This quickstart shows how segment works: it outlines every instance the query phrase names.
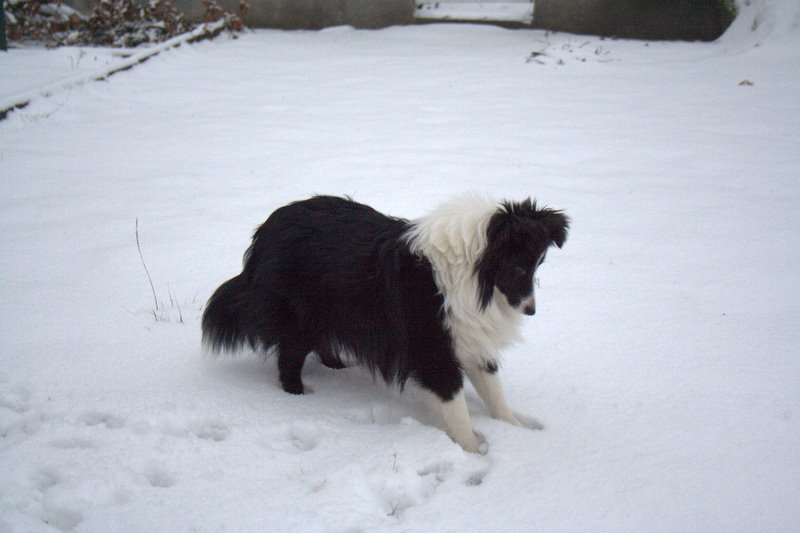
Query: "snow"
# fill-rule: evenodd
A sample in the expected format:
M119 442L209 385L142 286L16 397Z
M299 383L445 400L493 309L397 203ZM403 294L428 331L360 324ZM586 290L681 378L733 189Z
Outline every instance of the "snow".
M109 50L12 50L0 56L2 97L33 89L31 104L0 121L0 531L797 531L800 527L800 335L799 331L800 195L799 9L793 0L751 0L727 34L715 43L650 43L468 25L430 25L370 31L336 28L318 32L257 31L169 50L105 81L67 85L47 96L35 93L49 79L25 67L37 57L57 80L76 58L111 62ZM274 363L250 354L210 361L201 354L199 323L202 305L218 284L237 273L252 230L276 207L314 193L346 194L397 216L418 217L443 201L468 190L516 200L531 195L573 217L572 231L563 249L551 252L540 273L536 316L525 320L522 342L507 351L500 374L515 412L544 422L544 431L522 429L491 419L471 388L467 393L474 424L490 444L487 456L467 454L447 438L418 395L388 389L357 368L334 371L310 359L303 376L312 393L298 398L281 392ZM141 247L157 296L157 310L136 246L136 219Z
M3 103L17 95L24 95L26 100L30 93L37 94L40 88L49 84L56 80L67 80L93 73L98 70L105 69L115 61L116 56L111 49L67 47L44 51L39 48L28 47L26 48L12 49L0 57L4 75L0 79L0 91ZM7 74L14 71L14 75Z
M414 16L419 19L473 21L511 21L529 24L533 21L534 3L530 0L522 0L482 2L469 1L463 2L452 0L446 1L419 2L415 4Z
M0 119L9 111L25 107L33 100L40 97L48 97L57 93L70 92L73 88L94 81L105 80L115 73L129 69L168 49L217 34L225 27L225 20L199 25L191 31L159 43L136 50L70 47L61 47L51 53L43 53L41 49L33 48L20 48L8 57L7 69L16 73L25 72L24 76L6 76L0 83ZM66 9L72 9L67 6L59 6Z

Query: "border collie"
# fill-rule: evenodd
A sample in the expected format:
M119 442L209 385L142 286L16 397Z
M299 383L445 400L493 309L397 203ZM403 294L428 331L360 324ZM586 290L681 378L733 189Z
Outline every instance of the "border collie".
M522 316L535 314L534 276L551 245L564 245L570 220L560 211L539 207L532 201L494 203L472 195L442 205L426 216L414 221L388 217L365 205L344 198L319 196L280 207L257 229L244 256L242 273L221 285L211 297L202 316L203 343L214 352L236 350L246 343L255 350L275 350L281 385L288 393L303 394L301 372L306 356L313 350L328 367L342 368L340 354L348 354L388 382L403 386L409 378L435 395L447 434L467 451L485 453L488 447L473 431L463 389L465 373L493 416L518 426L522 425L507 405L497 373L501 348L516 340Z

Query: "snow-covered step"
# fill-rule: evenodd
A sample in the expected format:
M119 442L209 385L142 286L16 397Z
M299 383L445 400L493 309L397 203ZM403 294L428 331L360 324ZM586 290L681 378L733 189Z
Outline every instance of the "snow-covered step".
M505 0L501 1L487 0L478 2L474 1L454 0L439 0L437 1L417 1L415 5L415 18L423 20L485 21L512 22L517 22L529 25L533 20L534 6L533 0Z

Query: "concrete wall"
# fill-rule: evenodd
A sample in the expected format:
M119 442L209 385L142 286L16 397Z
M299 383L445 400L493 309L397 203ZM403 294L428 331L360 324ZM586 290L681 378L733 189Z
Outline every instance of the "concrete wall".
M732 15L720 0L536 0L533 26L538 28L574 33L644 39L714 40L724 32L733 20Z
M263 27L287 29L318 29L331 26L350 25L359 28L379 28L394 25L412 24L414 20L413 15L414 5L413 0L249 0L249 12L244 18L246 24L251 27ZM177 8L188 15L194 17L200 16L203 11L202 1L198 0L173 0ZM238 14L238 0L218 0L219 6Z
M721 0L535 0L533 27L557 31L628 38L659 39L713 40L723 33L733 19L721 7ZM349 25L359 28L378 28L394 25L414 24L414 0L249 0L249 13L243 18L249 27L264 27L288 29L318 29L330 26ZM178 9L193 19L199 18L203 11L202 0L173 0ZM91 6L98 0L66 0L70 5L84 12L91 12ZM238 13L238 0L217 0L222 7Z
M415 22L413 15L414 7L414 0L248 0L249 10L243 18L247 26L256 28L305 29L319 29L330 26L349 25L359 28L379 28L395 25L411 24ZM193 20L198 20L204 11L202 0L172 0L178 10ZM99 0L65 0L69 5L83 13L90 13ZM216 0L222 8L239 14L239 0Z

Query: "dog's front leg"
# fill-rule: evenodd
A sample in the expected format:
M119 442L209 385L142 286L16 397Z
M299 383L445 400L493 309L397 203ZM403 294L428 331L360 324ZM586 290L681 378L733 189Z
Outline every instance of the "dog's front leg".
M441 413L445 427L446 433L467 452L485 454L488 450L488 445L485 441L481 441L472 429L469 413L463 388L462 388L448 401L439 400L441 404Z
M465 369L468 377L482 400L489 410L490 414L493 418L500 419L516 426L525 427L532 429L542 429L542 425L534 419L527 420L524 425L511 410L507 403L503 389L497 373L497 368L494 364L486 368L471 368Z

